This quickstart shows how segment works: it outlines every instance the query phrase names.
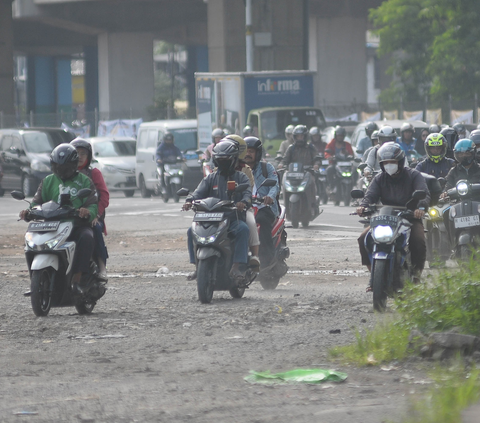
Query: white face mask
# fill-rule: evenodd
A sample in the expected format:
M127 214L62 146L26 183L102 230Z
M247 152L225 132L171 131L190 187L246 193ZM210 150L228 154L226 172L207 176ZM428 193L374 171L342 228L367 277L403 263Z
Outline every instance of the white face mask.
M384 165L385 172L389 174L390 175L394 175L398 170L398 164L393 163L389 163Z

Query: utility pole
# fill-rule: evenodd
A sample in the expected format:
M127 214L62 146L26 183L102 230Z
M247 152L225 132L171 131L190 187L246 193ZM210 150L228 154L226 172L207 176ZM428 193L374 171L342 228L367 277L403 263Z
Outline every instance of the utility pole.
M253 50L253 44L252 21L252 0L246 0L246 20L245 18L246 24L246 68L247 72L253 72L253 63L254 59Z

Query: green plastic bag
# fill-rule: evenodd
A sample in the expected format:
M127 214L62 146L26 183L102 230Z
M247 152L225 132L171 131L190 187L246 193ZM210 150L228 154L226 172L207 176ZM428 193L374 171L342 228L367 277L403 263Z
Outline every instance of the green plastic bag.
M317 384L327 382L343 382L347 377L348 374L332 370L318 369L296 369L285 372L272 374L268 371L262 372L250 371L250 375L244 378L247 382L254 383L304 383Z

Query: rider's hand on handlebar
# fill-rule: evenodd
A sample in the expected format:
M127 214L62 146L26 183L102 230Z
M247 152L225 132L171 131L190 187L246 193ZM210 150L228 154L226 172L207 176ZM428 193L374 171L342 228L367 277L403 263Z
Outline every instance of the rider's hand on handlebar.
M360 206L361 207L357 207L356 211L357 215L362 216L365 211L365 208Z
M88 218L90 215L90 211L87 209L82 207L78 210L78 214L80 218Z
M319 170L319 165L317 164L316 163L313 167L314 170L317 171Z
M237 209L241 211L243 211L244 210L246 206L245 203L240 201L241 202L237 202L236 205Z
M188 201L184 203L182 207L182 211L186 211L190 210L192 206L192 202Z
M270 197L266 196L265 198L264 196L264 204L267 206L271 205L272 203L273 205L274 200Z
M425 210L416 209L414 212L414 217L417 219L422 219L425 214Z
M29 210L22 210L19 214L19 218L22 220L27 220L29 212Z
M443 200L447 199L448 196L447 192L442 192L439 198Z

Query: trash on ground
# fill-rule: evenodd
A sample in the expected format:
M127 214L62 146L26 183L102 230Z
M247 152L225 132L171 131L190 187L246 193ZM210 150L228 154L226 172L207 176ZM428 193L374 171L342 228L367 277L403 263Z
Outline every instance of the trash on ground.
M252 383L265 383L269 384L276 383L306 383L315 384L327 382L342 382L347 379L347 374L333 370L317 369L296 369L280 373L270 373L270 371L260 372L250 371L250 375L244 378L245 381Z

